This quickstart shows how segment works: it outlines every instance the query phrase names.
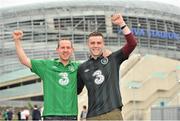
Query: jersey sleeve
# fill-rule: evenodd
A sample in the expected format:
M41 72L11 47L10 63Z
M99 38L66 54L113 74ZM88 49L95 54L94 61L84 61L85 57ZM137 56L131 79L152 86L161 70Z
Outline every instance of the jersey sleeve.
M128 57L124 55L123 51L122 50L121 48L120 50L118 50L112 53L112 57L114 58L116 64L119 65L125 60L129 58Z
M31 62L32 66L31 71L38 75L41 79L43 79L46 67L45 62L45 60L31 60Z

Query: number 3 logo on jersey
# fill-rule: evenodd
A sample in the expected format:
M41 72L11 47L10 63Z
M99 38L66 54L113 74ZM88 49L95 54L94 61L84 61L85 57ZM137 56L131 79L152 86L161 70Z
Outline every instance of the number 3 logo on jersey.
M97 84L98 85L103 83L104 81L104 75L102 75L102 71L100 70L96 70L93 74L92 76L95 77L95 81L94 79L95 84Z
M66 73L59 73L59 77L60 75L61 79L59 79L59 84L63 86L67 85L69 82L68 74Z

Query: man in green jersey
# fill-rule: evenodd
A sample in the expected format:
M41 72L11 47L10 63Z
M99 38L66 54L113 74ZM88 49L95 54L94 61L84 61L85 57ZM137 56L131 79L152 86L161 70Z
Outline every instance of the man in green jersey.
M15 44L17 55L21 63L31 69L31 71L35 73L43 80L44 102L44 107L43 116L45 120L77 120L78 109L77 104L77 71L79 64L76 62L71 61L70 58L73 52L73 48L72 43L70 40L65 39L61 39L58 41L58 45L56 50L59 56L59 58L54 60L37 60L29 59L24 51L24 50L21 44L21 40L23 36L23 32L19 30L17 30L13 32L13 37Z

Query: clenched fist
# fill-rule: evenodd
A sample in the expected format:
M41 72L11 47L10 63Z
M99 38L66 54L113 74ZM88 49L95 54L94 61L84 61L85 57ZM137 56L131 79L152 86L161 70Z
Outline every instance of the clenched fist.
M121 26L125 25L124 19L123 18L121 14L120 13L118 14L113 14L111 18L113 24Z
M13 35L13 37L14 41L18 41L22 39L23 35L23 31L19 30L15 30L12 35Z

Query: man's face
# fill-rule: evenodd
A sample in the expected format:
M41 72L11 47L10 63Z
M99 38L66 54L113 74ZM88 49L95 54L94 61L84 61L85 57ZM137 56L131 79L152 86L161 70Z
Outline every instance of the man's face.
M59 56L62 61L69 61L70 58L73 52L73 48L71 42L68 40L62 40L60 41L59 42L59 47L55 50L58 52Z
M97 57L101 55L103 51L104 45L104 41L102 37L100 36L93 36L89 38L88 42L88 46L90 50L91 55L95 57Z

